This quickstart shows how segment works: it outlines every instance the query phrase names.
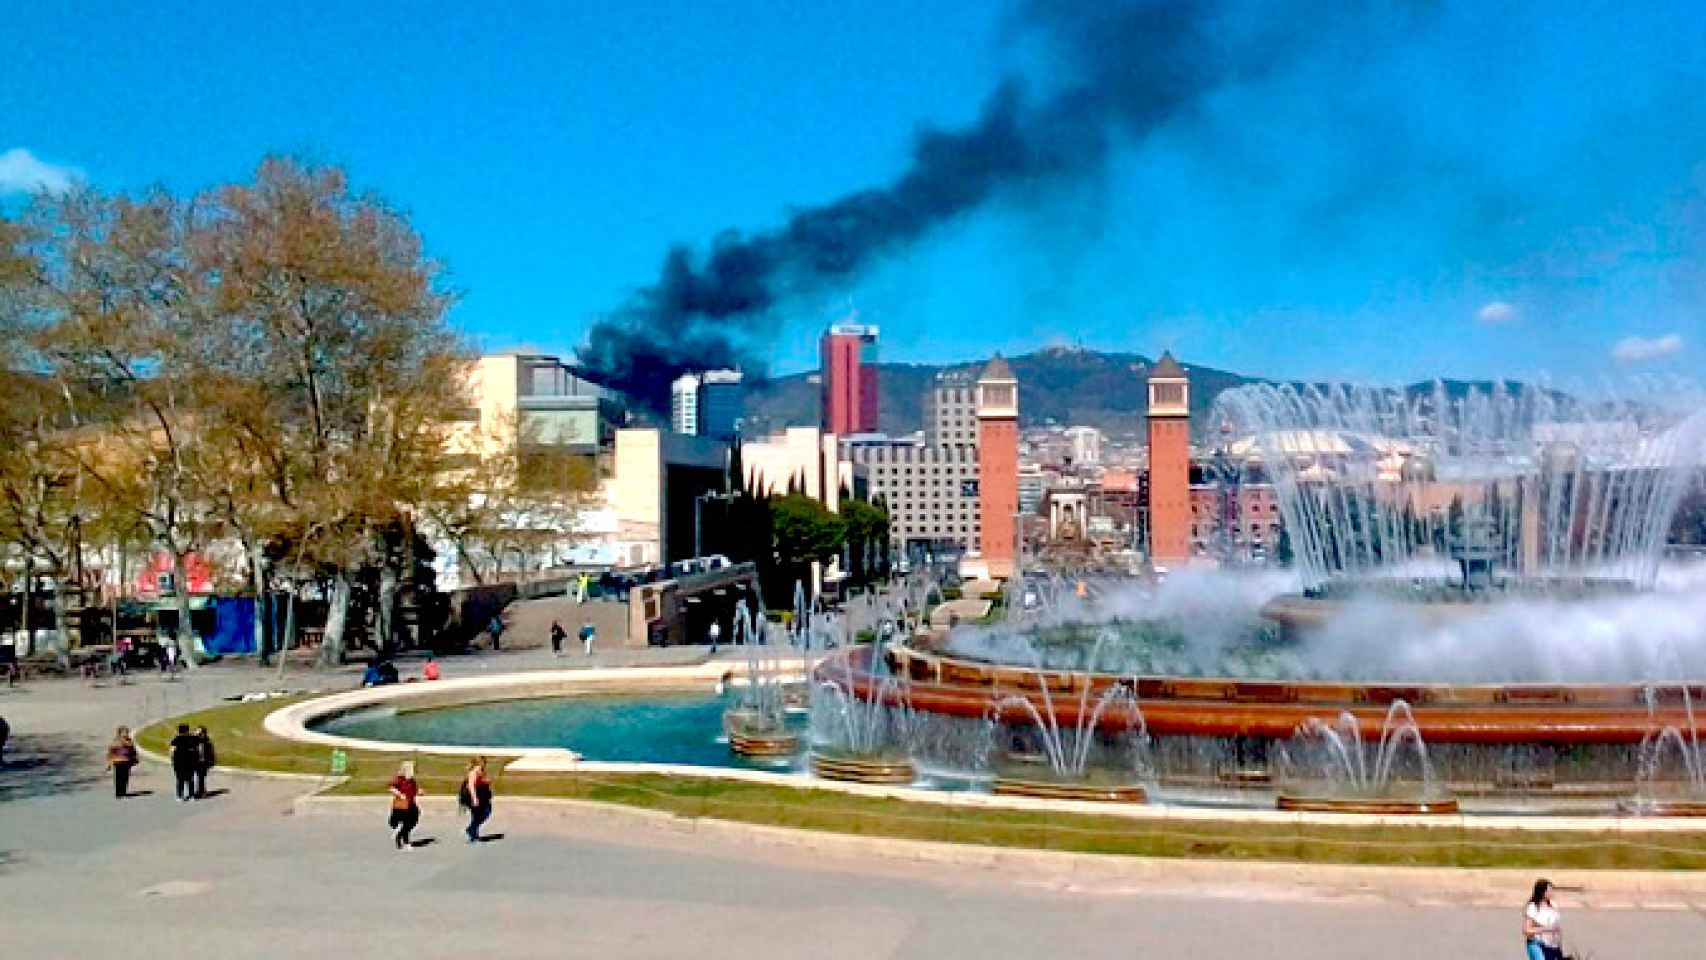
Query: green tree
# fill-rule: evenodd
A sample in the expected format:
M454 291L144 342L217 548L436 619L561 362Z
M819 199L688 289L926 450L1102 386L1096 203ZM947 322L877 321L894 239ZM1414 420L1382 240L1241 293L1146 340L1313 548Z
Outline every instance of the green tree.
M778 567L791 580L810 581L810 565L815 562L826 564L836 556L845 540L846 530L843 520L818 501L801 493L792 493L771 499L772 528Z
M844 539L849 549L850 563L849 573L856 583L868 583L876 573L879 566L879 557L886 552L889 536L889 517L882 508L866 500L848 498L841 501L839 512L844 528Z

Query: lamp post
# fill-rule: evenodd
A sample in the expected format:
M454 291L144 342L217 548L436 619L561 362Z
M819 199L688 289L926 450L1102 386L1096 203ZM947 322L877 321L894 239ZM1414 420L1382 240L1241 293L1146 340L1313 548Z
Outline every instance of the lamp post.
M702 508L705 501L714 500L727 502L733 499L733 494L708 491L696 495L694 502L695 527L694 532L694 560L703 557L702 540Z

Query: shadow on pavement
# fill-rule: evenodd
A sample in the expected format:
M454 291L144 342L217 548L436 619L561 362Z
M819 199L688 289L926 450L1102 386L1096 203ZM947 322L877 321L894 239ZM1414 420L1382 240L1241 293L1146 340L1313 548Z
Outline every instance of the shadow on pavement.
M14 736L7 744L7 760L0 767L0 802L24 798L49 796L76 791L104 781L106 777L103 759L98 748L92 748L85 739L64 734Z

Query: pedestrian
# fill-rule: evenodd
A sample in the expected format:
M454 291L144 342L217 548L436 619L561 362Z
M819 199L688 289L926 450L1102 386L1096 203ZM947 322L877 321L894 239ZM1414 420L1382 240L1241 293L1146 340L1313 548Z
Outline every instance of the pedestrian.
M170 642L166 648L166 658L168 678L175 677L178 669L178 663L179 651L176 642Z
M583 643L584 654L589 657L592 655L595 638L595 629L590 620L584 621L580 631L580 637Z
M175 788L175 796L181 802L188 802L194 798L194 777L199 764L200 748L199 741L191 732L188 725L179 723L176 734L170 742L170 757L176 781Z
M397 774L389 785L391 799L388 823L393 832L394 846L400 850L412 850L411 832L419 821L420 813L418 805L419 787L415 777L415 763L411 760L405 760L400 765Z
M1536 879L1531 896L1524 909L1523 932L1528 960L1559 960L1563 958L1560 915L1550 898L1552 883L1545 879Z
M469 844L480 841L479 829L489 818L492 812L492 788L486 773L486 760L482 757L475 757L469 760L466 774L459 790L459 805L469 812L469 822L465 832Z
M560 657L562 645L566 637L566 632L558 620L553 620L550 626L550 642L554 657Z
M129 795L128 786L131 771L138 762L138 751L131 737L129 727L118 726L107 752L107 767L113 773L115 798L124 799Z
M708 630L708 634L710 645L710 654L714 655L718 652L721 632L719 621L713 620L710 624Z
M590 575L586 573L582 573L579 578L578 583L578 593L577 602L583 604L587 602L589 594L590 580Z
M500 612L493 615L488 624L488 630L491 641L491 647L493 651L499 650L501 637L504 627Z
M4 767L4 749L9 738L9 734L10 730L9 725L3 716L0 716L0 767Z
M429 653L427 658L427 662L423 668L423 679L427 681L436 681L440 679L440 667L433 655Z
M194 781L194 796L198 800L207 798L206 786L208 774L216 764L216 754L214 746L205 726L199 726L194 730L197 743L197 762Z

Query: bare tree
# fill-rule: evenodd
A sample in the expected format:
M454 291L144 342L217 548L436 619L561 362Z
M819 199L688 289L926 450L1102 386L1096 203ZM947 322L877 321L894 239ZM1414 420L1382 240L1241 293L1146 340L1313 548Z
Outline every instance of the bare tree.
M253 344L255 363L280 423L274 493L310 560L331 573L330 605L321 660L334 663L343 657L353 573L362 565L374 561L393 579L401 560L382 548L386 529L411 522L412 506L431 498L447 467L445 440L469 357L444 321L451 297L441 288L439 266L424 257L419 239L402 218L373 198L352 195L341 172L275 159L263 162L253 183L218 190L204 255L219 277L219 310L236 319L242 341ZM380 615L385 629L393 619L388 609Z

